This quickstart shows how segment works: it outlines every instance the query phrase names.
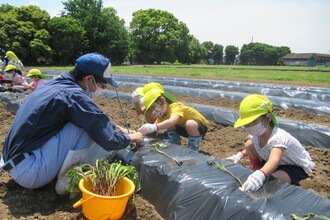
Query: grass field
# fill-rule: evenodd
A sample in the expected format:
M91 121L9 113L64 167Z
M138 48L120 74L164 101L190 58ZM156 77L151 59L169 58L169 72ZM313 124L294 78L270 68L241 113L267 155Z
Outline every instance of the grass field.
M280 66L230 66L220 65L216 66L204 65L133 65L129 66L113 66L111 70L114 74L118 73L125 74L138 74L151 76L154 75L159 75L175 77L192 77L201 78L205 77L213 79L242 80L246 79L253 80L285 81L292 82L321 83L328 87L330 84L330 67L319 66L315 67L302 67ZM70 70L74 67L40 67L40 70Z

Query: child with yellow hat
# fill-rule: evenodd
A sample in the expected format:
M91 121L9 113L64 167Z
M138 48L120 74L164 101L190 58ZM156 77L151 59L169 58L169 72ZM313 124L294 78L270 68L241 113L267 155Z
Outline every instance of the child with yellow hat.
M150 111L146 111L146 109L143 102L143 96L149 91L153 89L158 89L162 91L164 91L164 96L172 96L170 97L174 100L172 101L176 101L174 97L165 91L163 87L160 83L154 82L152 82L147 84L142 87L137 87L135 91L132 93L133 103L134 101L135 111L136 111L138 115L143 114L145 115L146 122L149 123L153 123L155 122L157 118L152 115Z
M7 51L4 58L7 60L6 65L14 65L18 70L22 71L24 67L23 63L21 61L16 55L13 51Z
M33 79L29 86L32 90L34 90L43 85L47 82L46 78L48 77L44 74L43 75L39 69L32 69L28 72L27 77L31 77Z
M152 115L158 119L153 123L144 124L138 131L145 134L167 130L168 140L169 142L177 144L181 144L180 136L187 137L188 139L188 148L196 152L199 152L199 144L207 132L207 128L208 122L198 111L193 108L176 101L175 97L168 93L160 89L155 88L150 90L144 94L143 100L146 110L152 113Z
M163 91L164 91L162 85L156 82L152 82L147 84L142 87L137 87L135 91L132 94L133 101L136 113L139 115L145 114L144 115L147 123L153 123L155 122L157 118L156 118L152 115L150 111L148 112L144 106L143 99L144 94L148 92L149 90L154 89L159 89Z
M234 125L234 128L243 127L249 135L249 139L245 144L245 148L248 155L253 158L262 160L263 164L261 168L253 172L247 179L240 189L244 191L256 191L262 187L268 176L272 175L277 178L287 182L291 184L298 185L300 180L305 179L315 166L309 154L299 141L284 130L278 127L278 124L272 109L272 104L269 99L262 95L256 94L252 94L243 99L240 105L239 112L240 116Z
M28 84L22 75L21 71L15 66L10 64L6 66L5 70L7 77L6 75L6 79L11 80L12 80L14 86L22 86L27 87L28 85Z

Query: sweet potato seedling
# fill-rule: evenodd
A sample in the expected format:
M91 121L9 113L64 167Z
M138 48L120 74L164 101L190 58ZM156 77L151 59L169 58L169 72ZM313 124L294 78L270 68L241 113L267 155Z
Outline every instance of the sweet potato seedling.
M313 213L310 213L306 214L301 217L300 217L295 214L291 214L291 218L294 220L308 220L314 218L312 219L316 218L326 220L330 220L330 218L326 216L320 215Z
M151 145L155 151L169 158L175 162L178 166L181 166L182 164L183 163L177 160L171 156L167 154L161 150L160 149L160 148L164 148L168 146L162 143L155 143Z
M220 170L221 170L228 173L234 178L238 181L241 186L243 185L240 179L229 171L221 162L217 162L217 163L213 161L210 159L208 159L207 162L207 164L212 165L219 169Z
M79 192L78 186L80 179L84 178L88 182L89 186L93 193L100 195L107 196L111 196L115 195L115 192L118 181L125 177L126 177L133 181L136 187L137 192L140 188L139 176L135 167L131 165L125 165L120 162L115 162L111 163L105 160L96 160L95 165L88 164L84 164L76 167L68 172L67 175L70 179L69 183L66 187L67 191L71 193L71 197L75 196L77 192Z

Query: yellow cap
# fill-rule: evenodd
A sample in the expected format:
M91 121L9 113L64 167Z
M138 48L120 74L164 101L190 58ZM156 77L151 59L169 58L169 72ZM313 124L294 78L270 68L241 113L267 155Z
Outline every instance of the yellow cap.
M135 91L137 91L135 92L141 96L143 96L143 87L137 87Z
M45 79L47 76L46 75L41 73L39 69L32 69L28 72L27 77L35 76L39 76L40 78Z
M172 102L176 102L176 100L174 96L159 89L151 89L145 94L143 98L143 102L146 108L146 109L145 113L157 99L158 97L163 96L170 100Z
M5 72L13 70L17 70L16 66L12 65L7 65L5 69Z
M162 91L164 91L163 86L162 88L161 84L154 82L150 82L152 83L149 83L142 87L137 87L135 91L141 96L145 96L143 95L145 94L150 90L154 89L158 89Z
M14 59L18 59L14 52L11 51L7 51L5 57L6 58Z
M145 94L149 91L153 89L157 89L161 91L165 91L164 90L161 84L154 82L152 82L147 84L143 87L142 94L143 97L144 95Z
M248 124L254 121L261 116L266 114L268 113L271 115L274 126L278 126L277 120L276 119L272 111L272 104L269 99L262 95L258 94L253 94L248 96L243 99L240 105L239 111L240 115L239 119L235 122L234 127L236 128L247 125Z

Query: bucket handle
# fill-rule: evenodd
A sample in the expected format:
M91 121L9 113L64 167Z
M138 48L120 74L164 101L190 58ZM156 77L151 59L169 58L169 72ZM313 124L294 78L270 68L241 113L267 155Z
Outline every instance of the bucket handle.
M80 206L87 201L95 197L91 196L89 197L84 200L82 199L84 198L82 198L73 205L73 208L78 208L76 207Z

